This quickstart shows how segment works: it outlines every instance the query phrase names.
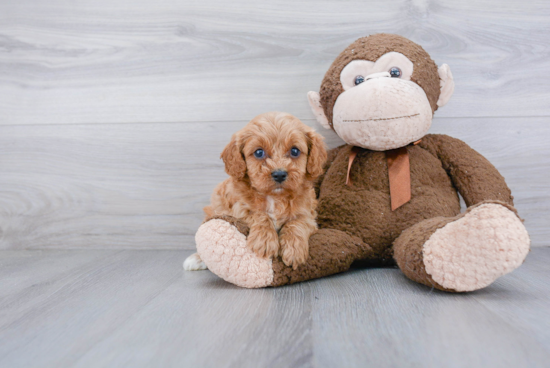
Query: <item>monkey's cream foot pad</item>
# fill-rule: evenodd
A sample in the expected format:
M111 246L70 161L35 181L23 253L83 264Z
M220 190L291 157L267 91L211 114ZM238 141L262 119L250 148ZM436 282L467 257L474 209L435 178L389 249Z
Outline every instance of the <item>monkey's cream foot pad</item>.
M227 281L241 287L252 288L257 288L269 286L273 283L273 271L271 259L259 257L249 249L246 244L246 237L237 228L226 221L219 219L215 219L207 222L200 226L195 236L197 250L201 258L213 273Z
M507 274L521 265L529 251L530 243L528 234L521 220L510 210L500 204L484 204L474 209L461 218L437 230L423 246L423 258L426 270L437 283L446 288L458 291L473 291L487 286L501 276Z

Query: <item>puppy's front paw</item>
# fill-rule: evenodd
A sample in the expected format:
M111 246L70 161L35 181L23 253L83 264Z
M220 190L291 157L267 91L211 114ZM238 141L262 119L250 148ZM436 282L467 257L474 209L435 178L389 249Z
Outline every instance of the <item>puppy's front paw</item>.
M207 267L198 254L199 253L195 253L190 256L184 261L183 266L184 270L189 271L205 270Z
M252 227L248 236L247 241L247 246L260 257L265 258L270 258L274 257L278 255L279 245L279 241L278 236L274 229L265 228L259 227Z
M294 267L292 268L296 270L298 266L305 263L309 255L309 246L308 241L296 236L291 232L282 232L280 238L280 242L282 253L282 260L285 265Z

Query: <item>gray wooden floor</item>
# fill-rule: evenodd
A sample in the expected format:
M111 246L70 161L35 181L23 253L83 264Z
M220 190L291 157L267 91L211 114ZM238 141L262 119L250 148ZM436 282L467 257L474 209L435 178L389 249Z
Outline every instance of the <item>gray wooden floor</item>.
M525 264L515 272L502 278L486 289L467 294L447 294L409 281L396 269L357 269L332 277L275 289L246 290L230 285L208 271L183 272L180 264L189 251L118 250L21 250L0 252L0 367L357 367L549 367L550 354L550 248L532 249Z

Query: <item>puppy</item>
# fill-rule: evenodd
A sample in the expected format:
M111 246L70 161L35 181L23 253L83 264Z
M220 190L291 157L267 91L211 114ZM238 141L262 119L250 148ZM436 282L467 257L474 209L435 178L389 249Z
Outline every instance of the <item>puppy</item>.
M244 128L233 135L230 142L220 155L225 164L225 171L231 176L216 187L211 198L211 204L205 207L206 219L216 216L228 215L242 220L248 224L250 230L246 245L260 257L274 257L281 255L283 262L295 269L306 261L308 254L308 242L310 235L316 231L316 207L317 203L313 186L313 182L322 172L327 155L323 137L295 117L285 113L271 112L254 117ZM184 265L185 270L207 269L196 252L185 260Z

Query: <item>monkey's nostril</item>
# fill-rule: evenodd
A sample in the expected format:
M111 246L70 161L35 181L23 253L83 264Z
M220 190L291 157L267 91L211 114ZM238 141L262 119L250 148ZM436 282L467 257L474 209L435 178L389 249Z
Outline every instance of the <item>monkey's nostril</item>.
M271 173L272 178L275 182L280 183L284 182L287 178L287 172L283 170L276 170Z

